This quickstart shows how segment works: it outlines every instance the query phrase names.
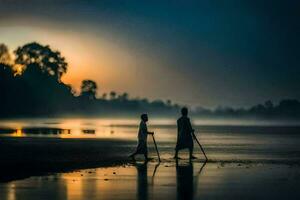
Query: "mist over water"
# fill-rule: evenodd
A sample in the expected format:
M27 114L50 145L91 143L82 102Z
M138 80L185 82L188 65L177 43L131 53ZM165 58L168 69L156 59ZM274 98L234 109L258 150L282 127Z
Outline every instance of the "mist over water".
M300 127L294 124L271 122L256 121L220 120L212 120L194 119L193 124L197 136L211 160L216 161L241 162L286 163L296 163L300 162ZM133 141L137 140L137 135L139 120L133 119L85 118L42 118L38 119L1 120L0 124L0 136L27 137L46 137L70 138L85 139L89 138L98 139L111 139ZM154 131L156 140L163 159L169 159L173 156L177 135L176 119L150 119L148 126L149 130ZM155 151L153 147L152 139L148 137L148 142L150 150L150 156L155 156ZM201 158L199 147L195 144L195 155ZM181 156L186 157L188 152L183 152ZM134 149L135 145L128 147Z

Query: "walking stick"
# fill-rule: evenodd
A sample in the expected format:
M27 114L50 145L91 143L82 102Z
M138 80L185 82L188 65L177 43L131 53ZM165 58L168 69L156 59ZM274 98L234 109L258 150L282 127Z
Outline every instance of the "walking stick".
M159 153L155 139L153 133L152 136L155 147L158 157L160 163L161 161Z
M200 147L200 148L206 159L207 162L208 158L207 157L202 146L198 140L194 132L193 133L194 138Z

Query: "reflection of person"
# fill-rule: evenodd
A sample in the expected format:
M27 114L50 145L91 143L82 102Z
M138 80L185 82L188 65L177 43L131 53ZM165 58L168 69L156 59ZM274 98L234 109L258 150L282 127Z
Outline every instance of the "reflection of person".
M137 176L137 199L142 200L147 200L148 198L148 186L147 169L147 162L142 163L144 164L137 164L136 162Z
M138 144L136 150L133 154L130 155L130 157L134 159L135 155L139 154L143 154L145 158L145 160L148 160L148 156L147 141L147 135L150 134L154 135L154 132L148 132L147 125L148 118L147 114L142 114L141 117L141 121L139 126L138 137Z
M181 109L181 113L182 115L177 121L178 134L177 137L177 142L175 150L175 154L174 158L178 159L178 151L182 149L188 148L190 153L190 159L192 159L197 158L193 156L193 137L194 131L191 124L190 120L188 117L188 109L185 107Z
M193 175L193 166L192 162L189 162L187 166L187 164L183 165L179 165L177 159L176 164L176 171L177 189L177 199L180 200L189 200L193 199L194 194Z

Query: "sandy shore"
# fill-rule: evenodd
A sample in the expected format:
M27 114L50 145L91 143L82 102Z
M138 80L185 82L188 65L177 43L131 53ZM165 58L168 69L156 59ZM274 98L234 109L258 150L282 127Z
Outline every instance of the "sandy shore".
M77 139L43 138L27 138L0 137L0 158L1 162L0 181L1 182L24 178L34 175L43 175L52 172L63 172L78 169L90 168L122 164L128 162L128 158L127 157L135 143L122 140L102 139Z

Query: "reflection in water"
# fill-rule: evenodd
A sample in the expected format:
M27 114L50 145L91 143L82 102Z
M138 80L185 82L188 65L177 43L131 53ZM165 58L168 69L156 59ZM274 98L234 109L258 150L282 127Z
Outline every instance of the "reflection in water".
M220 161L235 161L239 160L247 162L250 161L264 161L299 162L299 154L291 154L291 152L299 152L300 134L299 135L300 126L267 126L263 126L207 125L201 125L194 123L193 125L199 134L197 136L207 151L211 160ZM83 118L45 118L42 119L0 120L0 138L9 136L18 137L28 137L32 138L36 137L67 138L78 138L117 139L131 141L136 141L136 135L138 128L138 120L101 118L97 119ZM163 159L168 159L172 156L176 142L176 121L168 120L152 119L148 127L156 133L155 137L161 154ZM150 149L150 153L155 151L155 149ZM196 151L195 157L201 151ZM128 148L134 148L135 144L130 147Z
M152 187L153 189L154 183L154 178L157 171L158 166L159 168L160 163L156 164L154 167L154 168L151 180L151 185L148 184L148 162L145 162L141 163L135 163L135 166L137 170L137 179L136 177L137 183L137 196L136 196L138 200L148 200L149 198L149 187Z
M16 132L16 130L15 129L7 128L0 128L0 134L12 134Z
M0 129L0 133L9 134L13 134L10 136L19 137L23 137L27 135L52 135L67 134L71 134L71 130L69 129L54 128L42 127L32 127L28 128L24 128L8 129L10 130L4 129Z
M12 184L8 186L7 196L7 200L16 200L16 195L15 186L16 185Z
M176 164L172 161L162 163L155 173L155 167L153 162L125 166L82 170L74 172L40 177L32 177L27 179L15 181L7 183L0 183L0 200L52 200L56 199L61 200L100 200L157 199L218 199L267 199L279 200L286 199L288 193L290 199L299 199L300 193L298 188L299 182L298 176L300 175L299 167L293 167L273 164L269 165L246 165L240 166L236 164L230 164L220 167L220 163L210 163L205 166L205 170L202 170L204 166L197 162L191 163L186 163L182 160ZM151 174L155 174L155 183L151 184ZM199 177L201 172L201 181L198 185Z
M193 199L194 191L193 186L194 188L193 181L193 166L192 162L190 162L187 164L179 164L178 160L176 160L176 164L177 190L177 199L182 200L191 200Z
M23 131L21 130L23 129L16 129L14 133L13 132L13 136L18 137L23 137L24 135Z
M47 176L49 177L33 177L29 179L25 179L24 182L20 181L11 182L4 184L0 185L0 199L3 200L42 200L40 199L48 200L59 199L57 200L64 199L68 199L65 187L65 180L59 179L61 177Z
M82 132L84 134L95 134L96 131L93 129L83 129Z
M69 134L71 133L70 129L53 128L38 127L36 128L26 128L22 129L22 132L26 134L55 134L53 135L60 134Z
M159 162L155 165L152 176L152 180L151 184L153 187L154 183L154 180L157 170L161 163L162 162Z
M177 158L176 163L176 170L177 190L177 199L180 200L190 200L194 199L195 193L197 191L199 175L200 175L203 169L206 164L206 162L204 162L200 168L199 172L197 174L194 178L194 170L193 164L190 160L188 163L180 164ZM194 179L195 177L195 181L194 180Z
M147 166L147 162L141 163L143 164L136 163L137 175L137 199L140 200L148 200L148 183L147 170L148 172Z

